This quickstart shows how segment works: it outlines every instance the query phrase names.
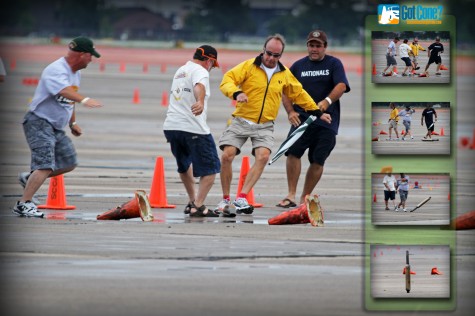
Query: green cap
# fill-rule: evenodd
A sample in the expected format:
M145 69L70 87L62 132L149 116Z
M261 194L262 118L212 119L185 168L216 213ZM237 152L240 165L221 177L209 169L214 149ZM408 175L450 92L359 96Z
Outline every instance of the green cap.
M69 48L74 51L79 52L87 52L98 58L101 56L95 49L92 40L86 37L80 36L75 38L69 43Z

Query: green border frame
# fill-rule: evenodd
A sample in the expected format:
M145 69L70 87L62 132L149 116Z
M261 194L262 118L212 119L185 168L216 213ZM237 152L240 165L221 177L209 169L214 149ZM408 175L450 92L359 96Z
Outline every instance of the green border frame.
M371 223L372 198L371 193L371 174L380 172L383 167L392 166L395 173L403 171L409 173L449 173L451 179L450 188L451 196L455 197L456 171L456 148L454 122L456 107L456 88L455 63L456 23L454 16L444 15L441 24L426 24L408 25L404 23L397 25L378 25L378 15L371 15L366 17L365 24L365 68L364 77L365 95L364 99L365 105L365 217L365 309L373 311L442 311L455 310L456 304L456 266L455 255L456 235L454 230L448 226L376 226ZM408 99L403 95L410 95L410 101L429 102L436 100L450 102L451 116L451 134L450 155L416 155L412 156L404 155L372 155L371 122L371 102L380 102L387 100L404 102ZM370 263L371 259L370 244L402 245L449 245L451 252L450 286L451 295L449 299L411 298L371 298ZM383 31L400 32L409 30L414 31L450 31L450 50L451 62L449 66L451 78L450 83L438 84L375 84L371 82L372 71L371 31ZM450 219L456 212L456 202L454 198L450 200ZM400 289L404 289L403 281Z

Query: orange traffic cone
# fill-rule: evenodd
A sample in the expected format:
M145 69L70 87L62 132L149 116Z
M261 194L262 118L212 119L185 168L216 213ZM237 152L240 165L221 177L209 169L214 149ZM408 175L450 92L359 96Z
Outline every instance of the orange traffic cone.
M445 136L444 130L443 126L440 131L440 136Z
M138 88L137 87L134 91L133 99L133 103L135 104L139 104L140 102L140 92Z
M125 64L123 61L120 65L119 71L121 72L125 72L126 68Z
M168 95L167 91L163 91L162 96L162 100L161 105L164 106L168 106Z
M236 195L237 197L241 193L246 177L250 169L250 167L249 156L243 156L242 163L239 180L238 187ZM264 204L256 203L255 200L253 187L247 194L247 199L248 203L256 208L262 207L263 205Z
M374 64L373 63L372 71L372 75L377 75L376 65Z
M379 137L375 137L371 139L373 140L371 141L379 141Z
M456 230L464 230L475 229L475 211L471 211L469 212L461 215L457 217L453 220L451 222L451 227L455 229Z
M398 74L397 67L398 66L394 66L393 69L393 73Z
M433 267L431 270L431 275L441 275L444 273L442 273L439 271L438 271L437 267Z
M441 64L440 69L441 70L449 70L445 65Z
M406 274L406 267L404 267L403 270L402 274ZM415 276L416 272L412 270L411 270L410 269L410 274L414 274Z
M97 220L115 220L135 218L140 217L144 221L153 221L153 216L151 211L151 207L146 193L144 190L137 190L133 199L121 205L102 214L97 216Z
M440 134L434 131L432 131L431 135L438 135Z
M156 160L154 175L150 191L150 203L152 207L157 208L175 208L175 205L168 204L167 199L165 179L164 172L164 166L163 157L158 156Z
M383 130L382 130L378 133L381 135L387 135L388 133Z
M376 192L373 197L373 202L376 203L377 203L377 197Z
M75 209L77 207L73 205L67 205L65 190L64 179L63 175L59 175L54 177L50 178L50 182L49 187L47 200L46 204L37 206L38 208L43 209L69 210Z
M405 135L405 131L403 129L401 132L401 135Z
M317 195L312 196L308 195L305 198L305 203L301 204L299 207L292 210L286 211L268 220L268 224L271 225L299 224L304 224L309 223L313 226L323 226L324 224L323 210L321 206Z

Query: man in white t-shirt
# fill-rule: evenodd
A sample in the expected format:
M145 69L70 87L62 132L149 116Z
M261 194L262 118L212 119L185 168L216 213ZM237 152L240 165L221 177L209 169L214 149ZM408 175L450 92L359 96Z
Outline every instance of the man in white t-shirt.
M189 200L184 212L192 217L216 217L220 214L209 209L205 206L204 202L214 182L215 178L221 167L213 137L207 124L207 118L208 100L210 95L209 78L209 73L212 68L219 67L216 49L208 45L202 45L196 49L192 60L188 62L177 70L174 76L171 88L167 115L163 125L164 134L169 143L177 164L177 170L187 192ZM194 177L200 177L199 186L196 193L194 185ZM227 212L222 216L236 216L232 213Z
M403 61L404 61L405 65L404 72L403 70L402 76L408 76L407 72L409 68L409 75L412 74L413 66L412 67L412 62L409 56L411 54L413 54L412 51L411 47L406 43L408 43L408 39L404 39L402 44L400 44L399 49L400 56Z
M385 210L389 210L388 204L388 200L391 200L393 204L393 209L396 210L397 208L396 203L395 205L396 187L397 180L391 172L389 172L383 177L384 192Z
M68 125L73 136L80 136L83 132L75 120L75 107L76 103L92 108L101 107L101 102L78 93L81 77L80 70L86 68L92 60L92 55L99 59L100 55L95 49L93 42L89 38L81 36L73 39L68 45L69 49L66 56L58 59L46 67L43 71L27 113L23 120L23 129L31 151L31 172L22 172L19 177L20 184L24 187L23 195L13 208L13 213L26 217L44 217L43 212L38 211L33 199L35 194L48 177L54 177L74 170L77 165L77 155L71 139L66 135L64 130Z

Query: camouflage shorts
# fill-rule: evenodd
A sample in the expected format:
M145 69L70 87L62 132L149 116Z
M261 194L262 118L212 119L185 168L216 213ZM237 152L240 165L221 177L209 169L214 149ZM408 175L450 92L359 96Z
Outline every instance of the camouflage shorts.
M77 165L77 157L75 149L71 140L65 133L63 130L54 129L52 125L46 120L38 117L31 112L27 113L23 122L23 127L25 135L31 151L31 171L41 169L48 169L55 170L67 168Z

